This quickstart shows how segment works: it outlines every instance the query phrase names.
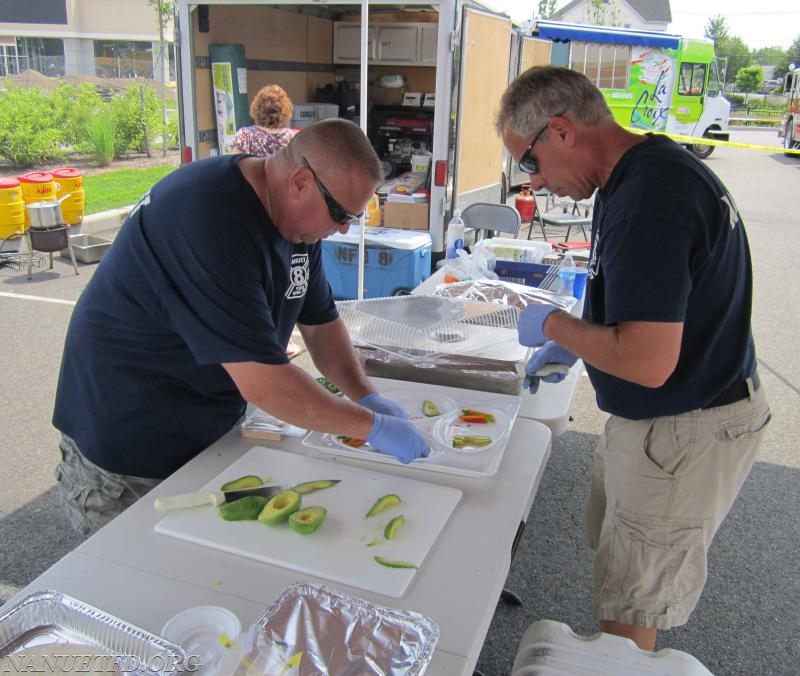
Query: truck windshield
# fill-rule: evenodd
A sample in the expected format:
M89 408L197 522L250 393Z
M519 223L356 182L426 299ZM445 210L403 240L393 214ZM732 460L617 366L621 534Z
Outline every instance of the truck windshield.
M706 69L706 64L700 63L691 63L685 62L681 64L679 88L679 95L700 96L704 93L704 89Z
M710 96L716 96L720 94L721 88L717 65L717 62L711 62L710 67L708 85L708 92Z

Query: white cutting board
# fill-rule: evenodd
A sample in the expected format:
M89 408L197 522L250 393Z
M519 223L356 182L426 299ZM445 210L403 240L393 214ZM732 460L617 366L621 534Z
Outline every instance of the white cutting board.
M156 524L155 532L396 598L403 596L414 575L425 570L425 559L463 494L460 490L262 447L254 447L204 486L198 486L197 491L216 490L225 482L248 474L260 476L266 483L294 484L310 480L341 479L335 487L303 495L303 506L323 506L329 511L321 529L311 535L300 535L292 531L286 523L270 527L257 521L231 522L222 520L215 507L208 506L174 511ZM403 502L370 519L364 516L376 499L388 493L396 493ZM407 521L395 539L389 542L382 537L383 529L390 519L402 513ZM374 555L411 562L419 566L419 570L390 568L381 565L374 560Z

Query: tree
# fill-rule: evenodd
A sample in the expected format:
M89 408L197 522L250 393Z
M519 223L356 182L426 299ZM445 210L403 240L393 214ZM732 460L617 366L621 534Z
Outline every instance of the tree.
M784 76L789 70L789 66L793 63L796 68L800 68L800 35L798 35L785 53L783 57L776 65L776 77Z
M731 37L727 36L724 38L720 39L715 49L717 57L724 58L727 60L727 65L725 79L726 83L732 82L740 69L751 65L751 57L750 50L741 38L735 36Z
M538 3L536 16L541 19L545 19L552 16L554 14L556 7L556 0L539 0Z
M747 102L748 93L755 91L759 88L763 77L761 68L758 66L749 66L738 70L736 74L736 83L739 90L745 93L745 105Z
M729 31L725 17L721 15L717 15L709 18L704 30L705 37L712 40L716 48L719 41L724 40L728 35Z
M165 83L166 75L165 71L168 72L168 61L167 46L165 38L165 29L170 22L174 14L174 0L148 0L148 4L155 10L159 29L159 53L158 64L160 68L160 77L158 78L161 84L162 130L162 153L165 157L167 153L168 139Z
M620 10L614 0L588 0L586 8L586 12L589 23L597 25L604 25L617 26L621 25Z

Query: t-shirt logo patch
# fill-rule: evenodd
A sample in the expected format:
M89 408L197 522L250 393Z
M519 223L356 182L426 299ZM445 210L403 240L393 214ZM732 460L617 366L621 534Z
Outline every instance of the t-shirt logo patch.
M304 297L308 289L309 267L309 263L308 254L304 253L302 254L293 254L291 260L290 279L290 283L285 295L286 299L295 299Z

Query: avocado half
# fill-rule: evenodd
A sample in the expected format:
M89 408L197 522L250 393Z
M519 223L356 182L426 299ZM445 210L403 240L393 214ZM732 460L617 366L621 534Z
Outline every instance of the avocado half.
M302 535L310 534L318 530L326 519L327 511L324 507L318 506L311 506L297 511L291 514L288 519L290 528L295 532Z
M285 521L294 513L300 509L301 505L301 495L297 492L293 490L287 490L279 493L270 499L266 504L258 516L258 521L270 525L281 523Z

